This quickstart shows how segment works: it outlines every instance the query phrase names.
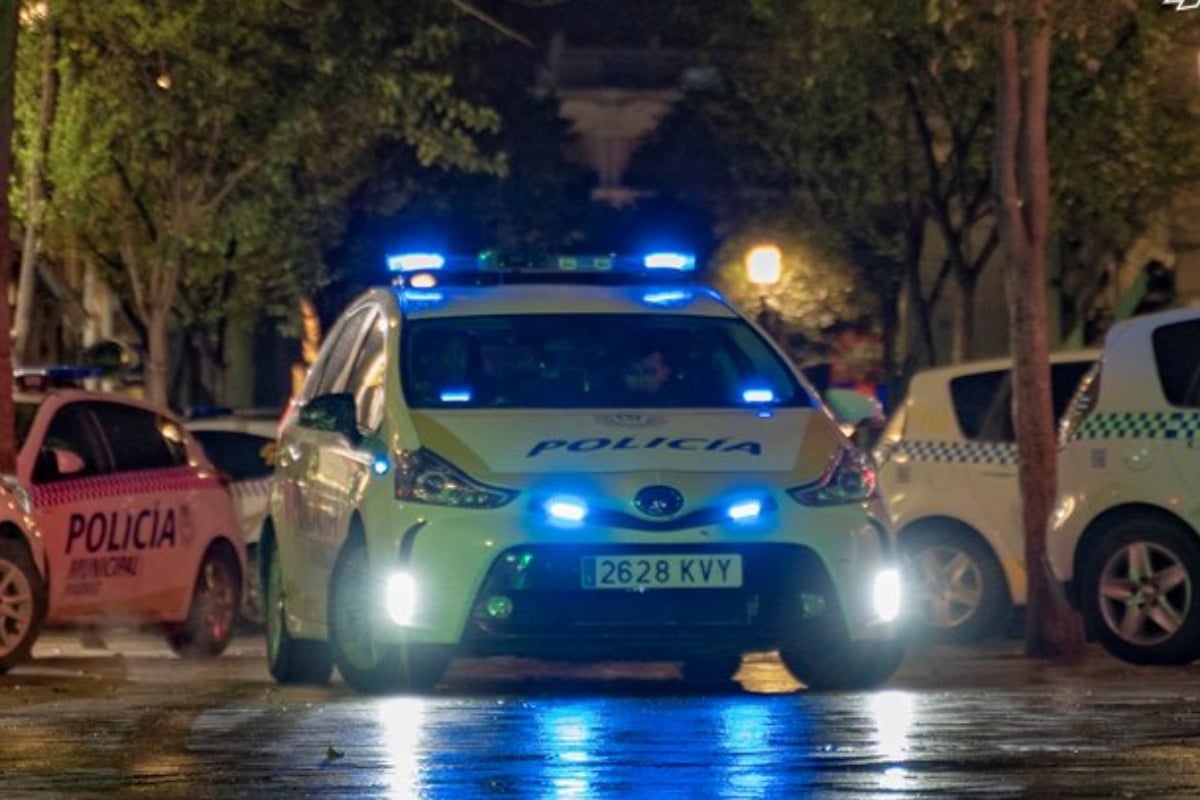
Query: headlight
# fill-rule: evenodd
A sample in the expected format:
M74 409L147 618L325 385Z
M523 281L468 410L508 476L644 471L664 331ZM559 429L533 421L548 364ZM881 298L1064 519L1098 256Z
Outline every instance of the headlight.
M875 494L876 480L874 467L866 453L856 448L840 447L821 476L815 483L789 489L788 494L799 503L810 506L828 506L864 502Z
M11 494L21 509L23 513L27 515L31 513L32 505L30 494L14 475L0 475L0 482Z
M395 472L395 495L397 499L436 505L470 508L497 508L510 502L518 492L486 485L473 479L452 465L424 449L399 454L396 459Z

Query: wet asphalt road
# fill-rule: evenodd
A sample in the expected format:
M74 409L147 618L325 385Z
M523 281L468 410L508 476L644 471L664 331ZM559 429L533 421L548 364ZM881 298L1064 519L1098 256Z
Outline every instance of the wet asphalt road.
M277 687L267 676L260 639L241 636L221 659L203 664L180 661L157 639L131 634L109 636L107 649L85 649L73 634L44 635L33 663L0 677L0 798L188 798L335 797L391 798L817 798L1200 797L1200 668L1131 668L1095 650L1081 667L1028 661L1015 640L976 648L935 648L911 655L889 686L869 693L811 694L802 690L771 655L749 656L730 691L702 694L683 686L673 665L606 664L571 666L509 660L458 662L434 695L375 699L357 695L337 681L327 687Z

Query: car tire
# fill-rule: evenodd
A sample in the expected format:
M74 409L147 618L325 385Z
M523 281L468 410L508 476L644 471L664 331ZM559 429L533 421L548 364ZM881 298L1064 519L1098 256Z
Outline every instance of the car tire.
M241 607L242 577L238 560L227 544L217 543L210 547L203 560L197 575L187 619L183 623L166 625L166 639L173 651L184 658L197 659L216 657L224 651L232 638Z
M786 646L779 649L780 658L794 677L812 691L850 691L874 688L888 680L895 672L903 660L905 652L903 644L897 641L843 641L821 647L810 641L803 646Z
M743 655L739 654L709 655L687 658L681 662L681 674L685 682L691 687L708 690L716 690L732 688L735 684L733 678L741 666Z
M27 549L21 542L0 538L0 674L4 674L15 666L28 660L33 645L39 635L46 611L47 603L45 585Z
M277 547L271 546L266 550L267 560L264 581L264 624L266 639L266 649L269 672L279 684L323 685L329 683L333 668L331 649L325 642L293 638L287 628L286 598L283 589L283 573Z
M1200 543L1193 531L1166 515L1141 515L1120 518L1106 525L1087 554L1081 570L1080 604L1090 635L1116 657L1134 664L1188 664L1200 657Z
M403 645L381 641L376 632L389 623L379 599L382 595L370 573L365 545L359 537L352 537L340 554L333 569L329 597L328 624L334 661L344 680L359 692L375 694L397 691L421 692L433 689L450 662L449 649L430 645Z
M904 533L899 541L907 575L906 587L911 596L909 624L914 635L923 640L965 644L977 643L1002 633L1012 615L1012 606L1004 573L991 549L970 529L951 523L935 527L920 527Z

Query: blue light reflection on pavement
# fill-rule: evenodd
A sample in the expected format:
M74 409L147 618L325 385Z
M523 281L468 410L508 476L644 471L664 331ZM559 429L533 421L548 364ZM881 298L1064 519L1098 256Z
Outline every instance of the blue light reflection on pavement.
M729 695L664 697L400 698L378 700L380 760L388 798L510 797L583 800L614 797L715 798L810 797L815 792L852 789L856 798L905 790L904 762L914 703L912 695L895 691L830 697ZM837 731L813 727L813 702L826 705L832 702L844 706Z

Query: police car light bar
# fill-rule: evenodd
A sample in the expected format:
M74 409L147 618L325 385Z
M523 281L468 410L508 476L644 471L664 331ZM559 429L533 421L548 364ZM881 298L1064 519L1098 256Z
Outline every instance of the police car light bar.
M620 275L630 277L669 273L689 273L696 269L695 255L679 252L653 252L638 256L612 254L572 255L525 254L494 251L485 251L474 256L446 256L433 252L418 252L393 254L387 257L387 264L390 271L404 275L409 286L419 285L415 278L420 274L438 272L443 278L421 284L423 288L430 288L451 273L461 276L589 276Z
M405 253L388 256L387 263L390 270L394 272L408 272L434 270L441 269L445 264L445 257L439 254L428 252L419 252L417 253Z

